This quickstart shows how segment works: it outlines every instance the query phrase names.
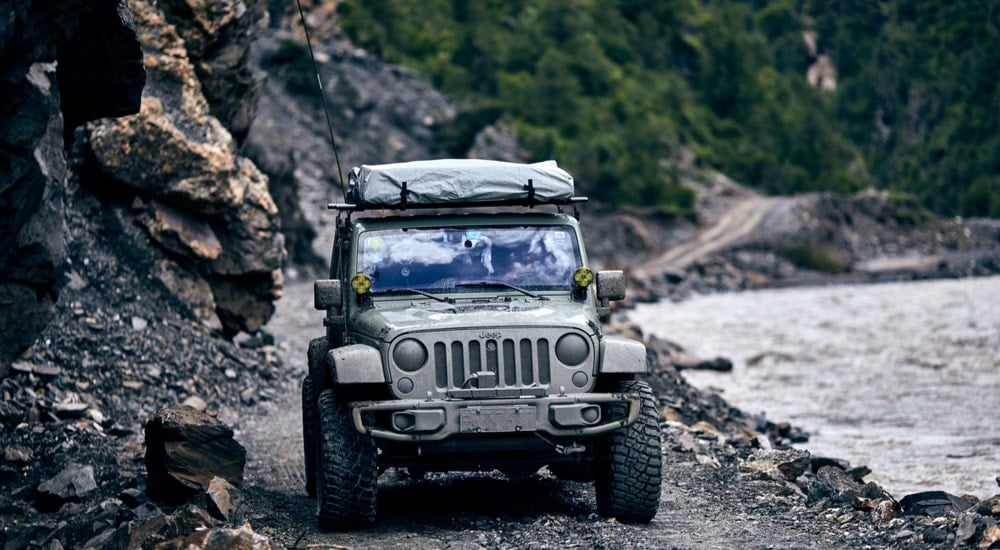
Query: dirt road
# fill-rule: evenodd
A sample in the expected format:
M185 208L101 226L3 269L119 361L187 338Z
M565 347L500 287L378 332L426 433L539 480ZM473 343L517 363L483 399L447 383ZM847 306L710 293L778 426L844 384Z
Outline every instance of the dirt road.
M690 240L667 250L660 255L638 266L638 270L647 273L661 272L669 269L682 270L698 259L739 241L752 233L766 216L781 203L791 199L779 197L764 197L754 196L738 202L721 215L713 224L705 228Z

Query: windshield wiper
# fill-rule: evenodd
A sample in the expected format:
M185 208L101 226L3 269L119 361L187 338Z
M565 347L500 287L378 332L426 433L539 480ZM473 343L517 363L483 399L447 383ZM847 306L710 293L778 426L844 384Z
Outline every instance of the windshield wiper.
M549 298L508 283L500 281L478 281L480 282L462 283L454 285L458 287L471 287L494 288L505 288L517 291L527 296L541 300L548 300Z
M411 288L396 288L376 292L375 294L380 295L409 294L417 294L437 301L451 304L455 303L454 299L447 297L443 297L420 290Z

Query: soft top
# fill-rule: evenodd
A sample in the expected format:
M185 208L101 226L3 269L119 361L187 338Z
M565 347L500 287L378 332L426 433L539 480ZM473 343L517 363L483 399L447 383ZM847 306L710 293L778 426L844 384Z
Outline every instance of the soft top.
M478 204L482 203L551 204L567 203L573 201L574 187L572 176L551 160L531 164L475 159L438 159L376 165L363 165L352 169L348 177L347 200L358 207L397 208Z

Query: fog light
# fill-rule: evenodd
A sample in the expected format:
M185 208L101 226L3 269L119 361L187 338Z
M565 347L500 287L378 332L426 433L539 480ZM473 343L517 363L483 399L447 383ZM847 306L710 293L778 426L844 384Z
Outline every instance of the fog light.
M370 277L363 273L358 273L352 278L351 283L352 289L359 295L363 295L368 293L372 285L372 281Z
M581 416L584 421L589 424L593 424L600 420L601 415L600 411L600 407L594 405L587 407L581 412Z
M572 428L596 425L601 420L601 411L599 405L589 404L569 404L567 405L554 405L550 408L552 420L556 425L566 428Z
M391 419L393 428L400 432L407 433L421 433L434 432L440 430L444 425L444 411L439 409L434 409L426 410L419 409L396 412L391 415Z

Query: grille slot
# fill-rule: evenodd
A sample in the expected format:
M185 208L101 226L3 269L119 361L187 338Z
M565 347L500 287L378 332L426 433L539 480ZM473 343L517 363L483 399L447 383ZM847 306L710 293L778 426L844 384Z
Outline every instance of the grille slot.
M551 380L550 367L552 363L549 340L545 338L510 338L466 341L458 340L434 342L430 347L434 353L435 383L440 390L469 389L463 385L477 372L487 371L495 373L497 388L516 388L549 384Z

